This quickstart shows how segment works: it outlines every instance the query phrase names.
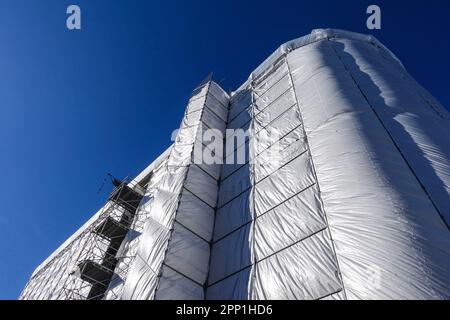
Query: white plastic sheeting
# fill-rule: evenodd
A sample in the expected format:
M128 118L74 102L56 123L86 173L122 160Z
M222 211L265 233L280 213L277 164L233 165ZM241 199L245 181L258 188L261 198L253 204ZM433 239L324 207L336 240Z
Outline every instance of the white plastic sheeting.
M448 112L409 76L397 58L374 38L336 30L316 30L309 36L284 45L254 72L247 83L237 91L231 101L231 127L252 128L250 151L255 164L239 168L223 166L226 180L221 183L207 299L445 299L450 297L450 237L448 227L449 203L450 124ZM280 157L268 152L274 136L281 137Z
M235 94L231 101L230 114L234 113L237 120L243 114L250 114L250 138L247 149L249 162L237 170L234 165L223 165L214 241L212 247L211 263L207 294L207 299L319 299L343 291L336 259L323 208L319 197L317 184L293 86L286 59L282 56L268 70L251 80L251 86ZM250 102L250 106L241 111L233 112L234 108L242 108L242 101ZM235 127L236 120L232 120L231 124Z
M219 130L221 134L225 134L228 100L228 96L215 82L209 81L194 92L189 104L179 132L168 159L166 168L149 209L149 217L138 245L136 258L138 258L132 266L125 282L122 299L204 299L203 289L209 271L210 241L213 233L215 208L217 201L219 171L217 165L198 165L194 163L195 148L206 148L199 142L199 135L203 134L205 127Z
M152 204L158 192L158 189L165 173L165 169L167 162L167 157L153 169L151 178L147 187L146 193L138 209L137 217L117 253L118 263L112 280L105 295L105 299L110 300L120 299L123 293L124 281L128 276L129 270L129 261L126 259L132 259L134 264L138 246L142 236L145 224L149 218L150 210ZM123 270L126 272L119 273L118 270Z
M448 215L449 210L445 208L450 199L447 192L445 204L439 205L448 181L436 181L440 171L448 173L450 126L415 94L420 89L410 87L411 82L403 82L400 75L404 72L395 59L386 56L373 44L364 41L350 40L321 41L296 50L288 55L297 96L318 178L318 182L342 274L343 285L347 299L389 299L450 298L450 243L449 230L437 209ZM414 137L421 137L423 142L428 141L427 146L413 143ZM438 139L433 138L440 132L449 132ZM437 185L441 186L437 193L433 187Z
M135 223L119 250L117 271L110 284L105 299L306 299L329 300L362 299L450 299L450 114L410 76L397 58L373 37L339 30L319 29L306 36L284 44L253 72L250 77L231 97L214 82L207 81L194 90L173 147L152 169L153 174L139 210L142 225ZM59 258L51 259L32 278L22 294L24 299L49 299L64 298L61 287L69 272L61 266L75 265L77 252L85 245L82 236L67 242ZM224 133L226 128L248 130L251 134L223 154L228 155L236 150L244 153L244 163L219 165L197 164L197 148L205 149L199 136L210 128ZM124 271L125 257L133 257L132 266Z
M314 235L291 246L277 254L259 262L256 266L256 274L252 299L259 299L296 300L317 299L327 296L331 293L341 290L341 285L338 275L338 270L329 235L329 233L324 231Z
M450 189L450 122L445 110L440 110L438 105L432 104L421 96L421 89L405 72L394 67L396 62L383 56L369 44L347 40L339 40L334 43L334 47L342 62L347 68L367 100L392 138L395 144L430 196L437 211L441 213L449 225L450 221L450 203L449 199ZM410 81L402 81L405 77Z

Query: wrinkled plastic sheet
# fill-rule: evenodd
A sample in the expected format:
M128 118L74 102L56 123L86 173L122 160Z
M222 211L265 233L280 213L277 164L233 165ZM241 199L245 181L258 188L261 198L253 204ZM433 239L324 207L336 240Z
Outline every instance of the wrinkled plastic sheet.
M445 112L436 110L437 105L431 105L425 100L419 96L420 89L417 84L401 80L404 75L386 68L373 68L385 62L369 43L351 41L343 39L336 42L334 46L344 64L348 67L355 80L361 87L369 102L377 112L383 124L392 136L395 142L420 180L423 184L446 221L450 224L450 133L450 124L443 116Z
M343 289L337 274L337 262L329 239L313 243L309 238L328 231L324 212L319 196L306 143L291 79L287 73L286 61L277 62L276 68L263 76L264 80L257 80L258 93L254 92L252 99L256 102L229 123L234 127L239 123L237 119L255 114L249 125L255 130L246 145L249 162L244 165L224 165L222 169L222 179L219 192L219 206L216 216L216 222L207 295L207 299L319 299ZM303 264L295 261L301 250L311 251L310 256ZM301 284L292 283L292 278L299 277L310 273L311 279L304 280ZM241 102L239 98L231 100L231 109L240 108ZM326 241L327 246L317 248ZM314 260L314 253L319 260Z
M251 280L251 275L252 269L253 268L249 267L217 283L211 285L207 290L206 299L211 300L247 300L249 296Z
M325 229L327 225L324 211L321 205L318 193L317 187L313 186L305 191L300 193L264 214L258 217L254 225L255 231L255 242L254 253L258 261L268 257L273 254L278 252L287 246L318 232Z
M204 300L204 292L202 287L178 273L174 271L168 267L164 266L162 270L162 273L160 281L160 285L155 297L156 300Z
M214 209L201 200L196 196L190 192L186 190L184 190L181 197L177 215L177 221L178 221L204 239L210 241L212 237L212 233L214 221Z
M442 143L445 137L437 138L435 134L449 129L428 106L419 107L420 103L413 91L404 92L402 81L388 72L375 46L346 40L334 42L328 41L319 42L292 52L288 57L294 79L297 98L303 102L300 106L328 220L342 275L345 292L348 299L444 299L449 297L450 271L446 266L450 265L450 239L448 230L433 206L426 192L438 203L442 189L436 193L430 180L421 178L427 170L424 166L423 157L433 159L426 165L438 168L445 168L449 157L435 156L444 149ZM427 146L416 143L414 149L412 142L418 136L427 137ZM427 190L422 189L417 178L421 179ZM403 119L415 120L408 125ZM361 58L360 54L365 56L368 60Z
M211 263L209 278L209 283L215 283L231 275L252 264L251 246L252 246L250 237L251 225L248 224L229 235L223 239L215 243L212 250Z
M262 261L256 265L256 278L252 299L275 300L315 300L327 295L331 292L335 292L341 289L341 285L338 276L338 271L330 239L326 231L314 235L305 240L293 245L285 250Z
M215 129L224 135L227 113L228 95L214 83L205 84L205 90L200 89L195 92L205 96L191 98L186 116L181 123L189 125L180 129L168 161L168 167L164 176L159 184L150 208L150 215L141 238L137 254L146 265L133 266L125 283L122 299L204 299L203 286L207 279L209 268L210 242L214 225L214 209L217 203L217 192L220 169L217 165L193 164L195 157L194 147L203 151L204 146L195 143L206 129ZM142 293L136 292L135 288L139 288ZM200 108L199 101L203 103Z

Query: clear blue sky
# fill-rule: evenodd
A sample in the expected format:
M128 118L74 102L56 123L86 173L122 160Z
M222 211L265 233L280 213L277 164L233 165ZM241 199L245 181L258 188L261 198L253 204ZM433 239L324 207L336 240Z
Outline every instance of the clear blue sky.
M252 70L283 42L309 33L313 28L332 27L367 33L365 12L368 4L379 4L382 9L382 31L371 32L398 55L412 75L446 106L450 106L450 4L448 0L406 1L254 1L220 1L42 0L38 1L0 0L0 167L2 180L0 190L0 299L16 299L33 270L104 203L109 188L97 194L106 173L111 172L119 177L137 174L170 144L170 133L178 126L191 91L211 70L226 89L234 89L244 81ZM74 32L65 29L66 9L69 4L78 4L82 11L82 30Z

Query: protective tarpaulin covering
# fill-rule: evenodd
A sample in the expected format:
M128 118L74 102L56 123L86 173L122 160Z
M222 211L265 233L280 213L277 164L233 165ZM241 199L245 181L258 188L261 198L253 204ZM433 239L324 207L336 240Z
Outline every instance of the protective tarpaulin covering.
M240 112L236 110L236 120L243 114L250 114L250 130L248 163L236 170L234 165L223 165L216 222L207 295L207 299L319 299L342 291L342 285L338 270L336 258L319 195L316 180L287 61L283 56L268 70L252 80L250 87L236 93L230 103L230 115L234 108L241 108L242 101L251 101L250 106Z
M373 37L339 30L319 29L304 37L285 43L255 70L244 84L230 95L209 77L194 90L173 146L129 185L144 188L143 197L132 224L115 256L117 263L102 299L304 299L327 300L366 299L450 299L450 113L409 75L397 57ZM105 214L100 212L37 269L21 295L21 299L48 299L89 298L93 289L73 274L82 256L94 258L103 254L104 248L90 245L93 238L89 228L101 222ZM216 150L203 138L214 131L226 136L224 152ZM203 161L204 150L218 161L213 164ZM225 129L239 129L246 134L242 137Z
M212 81L208 81L195 90L189 104L179 132L168 159L166 171L157 189L149 209L149 217L138 245L137 254L140 262L131 266L129 275L125 282L122 299L204 299L204 287L209 270L210 247L209 242L212 237L218 190L219 167L215 164L210 165L203 163L197 165L197 160L194 155L202 154L206 147L201 138L206 128L217 130L223 135L225 134L226 120L228 113L228 95ZM200 152L196 152L195 148L200 148Z
M350 299L385 299L450 298L450 240L448 226L444 220L449 212L448 180L441 173L446 171L448 177L450 134L449 122L442 118L416 94L421 89L411 86L411 81L403 81L402 76L405 72L394 59L369 42L350 39L319 42L300 48L288 55L297 96L317 175L325 210L341 271L346 297ZM426 145L412 142L416 140L427 141Z

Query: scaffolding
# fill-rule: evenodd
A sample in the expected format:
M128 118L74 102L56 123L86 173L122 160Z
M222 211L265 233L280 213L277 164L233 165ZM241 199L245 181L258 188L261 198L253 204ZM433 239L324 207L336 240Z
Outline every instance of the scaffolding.
M116 187L111 194L99 217L86 231L85 235L87 238L75 262L74 268L65 282L62 291L63 299L70 300L99 300L103 298L108 288L113 276L124 277L128 270L129 265L133 256L120 256L120 249L124 239L130 230L142 229L144 220L135 218L139 215L138 208L143 197L145 188L139 185L132 188L124 181L113 181Z

